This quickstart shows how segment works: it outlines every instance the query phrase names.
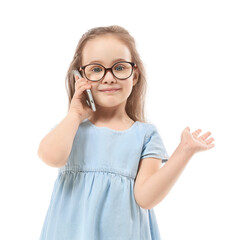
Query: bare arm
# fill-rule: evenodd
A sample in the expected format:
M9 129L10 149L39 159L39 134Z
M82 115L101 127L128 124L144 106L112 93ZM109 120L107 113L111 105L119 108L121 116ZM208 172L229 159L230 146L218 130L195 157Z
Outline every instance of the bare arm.
M169 192L181 174L187 164L193 155L192 153L187 151L180 143L175 151L170 157L163 167L159 169L156 173L151 176L143 183L139 198L142 199L142 206L147 209L150 209L156 206L160 202L164 199L164 198Z
M141 190L137 193L140 194L137 199L141 199L141 204L145 209L150 209L157 205L161 201L163 200L175 183L181 174L187 164L194 154L198 152L207 150L212 148L216 145L210 143L214 142L214 138L207 139L211 134L211 132L208 132L200 136L199 136L201 129L196 130L195 132L191 133L189 127L186 127L182 133L181 138L181 142L178 146L165 165L144 181L142 185Z
M65 118L50 132L44 137L40 143L38 150L38 155L47 165L58 168L64 166L66 163L69 155L71 151L74 138L78 129L79 125L84 119L78 115L74 113L69 112Z

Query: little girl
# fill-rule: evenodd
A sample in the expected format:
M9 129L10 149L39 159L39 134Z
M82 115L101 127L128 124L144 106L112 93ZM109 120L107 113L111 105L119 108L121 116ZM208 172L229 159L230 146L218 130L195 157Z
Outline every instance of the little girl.
M41 240L161 240L156 218L153 209L166 196L188 162L195 153L212 148L214 138L206 139L212 134L208 132L200 136L201 128L190 134L189 126L182 131L180 143L170 158L156 127L152 124L145 121L144 112L144 102L146 90L146 80L144 66L136 49L135 41L128 31L119 26L91 28L79 41L73 60L70 65L66 79L68 88L69 100L68 114L61 122L44 137L39 146L38 155L44 162L50 166L58 168L58 176L55 182L53 192L40 237ZM86 101L85 90L90 89L97 109L93 111ZM72 70L77 70L82 74L81 78L73 77ZM160 168L162 161L167 161L162 168Z

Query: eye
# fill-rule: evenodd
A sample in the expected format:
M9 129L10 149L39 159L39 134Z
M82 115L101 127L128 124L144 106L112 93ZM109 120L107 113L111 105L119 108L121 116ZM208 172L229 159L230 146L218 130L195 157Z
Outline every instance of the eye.
M92 69L92 71L97 72L101 72L102 70L102 68L96 67Z
M122 65L117 65L115 68L115 70L119 70L117 71L122 70L124 69L124 66Z

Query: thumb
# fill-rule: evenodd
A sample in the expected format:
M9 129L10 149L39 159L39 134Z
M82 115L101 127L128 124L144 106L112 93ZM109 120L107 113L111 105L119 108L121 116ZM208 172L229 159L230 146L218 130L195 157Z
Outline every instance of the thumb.
M190 132L190 128L188 127L187 127L183 130L186 130Z

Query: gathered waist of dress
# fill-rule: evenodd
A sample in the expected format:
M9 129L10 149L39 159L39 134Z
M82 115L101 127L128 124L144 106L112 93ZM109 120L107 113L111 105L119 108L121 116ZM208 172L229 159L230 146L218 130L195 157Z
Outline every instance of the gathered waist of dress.
M59 169L58 172L60 174L67 172L76 172L74 173L81 172L106 172L121 175L125 177L126 177L130 178L135 179L135 174L126 172L127 171L121 171L123 170L107 167L98 167L76 166L69 166L67 165Z

